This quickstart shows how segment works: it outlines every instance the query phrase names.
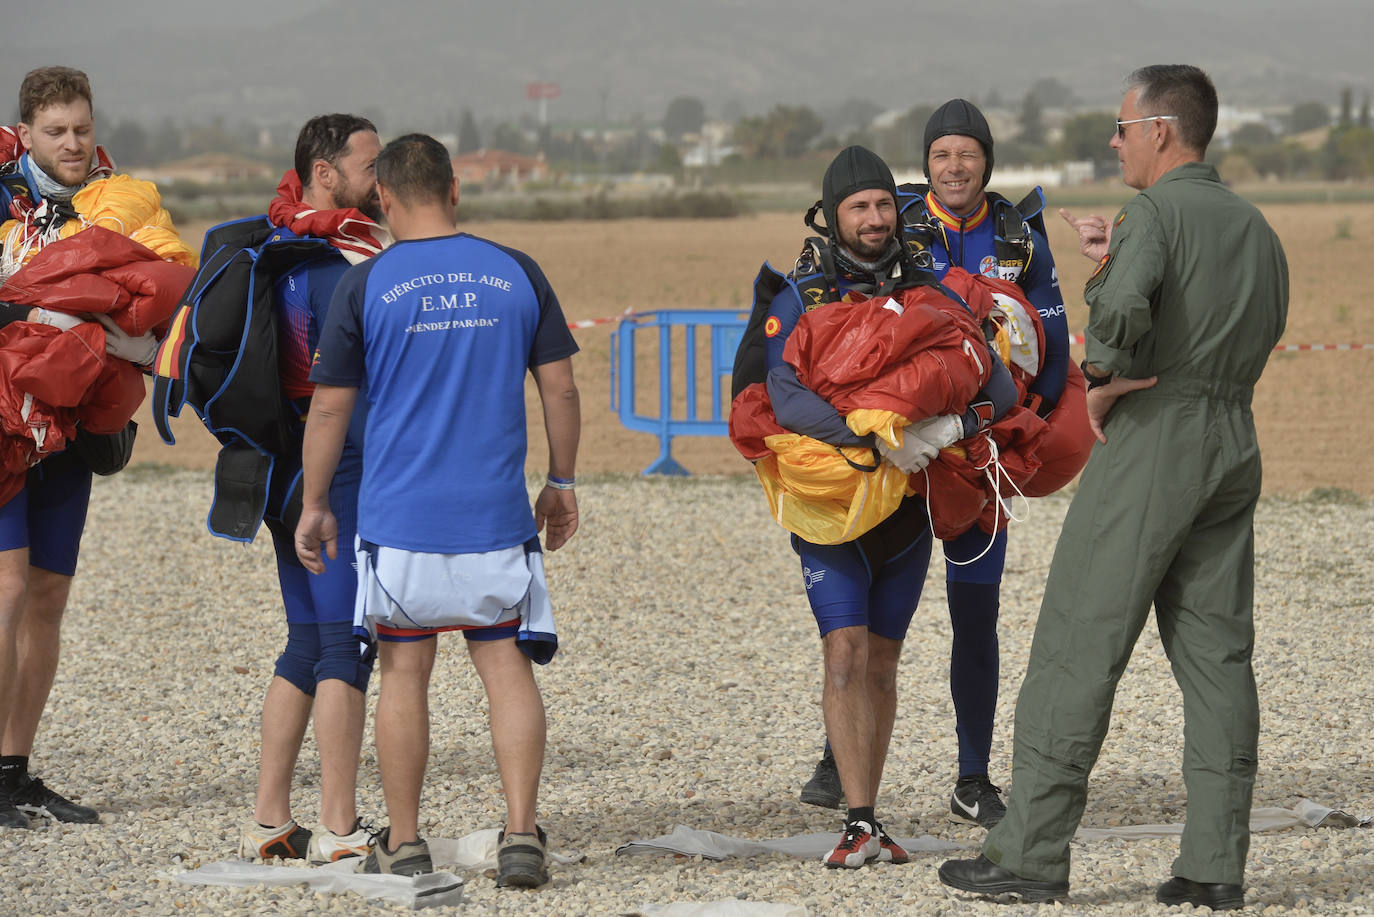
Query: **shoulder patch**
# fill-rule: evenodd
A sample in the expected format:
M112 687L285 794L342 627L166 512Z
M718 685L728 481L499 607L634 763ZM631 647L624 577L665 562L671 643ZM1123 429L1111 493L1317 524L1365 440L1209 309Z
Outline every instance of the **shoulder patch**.
M1089 282L1096 278L1106 267L1111 257L1110 253L1106 253L1098 263L1097 266L1089 278Z
M1126 208L1123 208L1118 214L1113 224L1113 227L1119 226L1124 220L1126 215Z
M779 332L781 325L780 320L775 316L771 316L766 319L764 326L764 332L766 337L773 337Z

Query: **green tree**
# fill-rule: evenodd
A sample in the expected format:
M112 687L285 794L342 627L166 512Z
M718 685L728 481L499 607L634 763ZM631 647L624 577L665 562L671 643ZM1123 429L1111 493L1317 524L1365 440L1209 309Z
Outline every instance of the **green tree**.
M676 97L669 102L663 120L662 127L668 139L675 143L681 141L685 134L699 134L705 122L705 107L701 100L695 97Z
M809 107L777 105L767 116L740 119L734 127L734 143L750 158L796 158L806 150L810 142L822 132L823 124L818 115Z
M482 148L481 135L475 119L470 109L463 108L457 135L457 151L459 155L477 151Z
M1331 121L1330 111L1324 103L1312 101L1298 103L1294 106L1288 118L1288 133L1293 134L1302 133L1320 127L1326 127L1330 125Z
M106 144L120 166L149 165L155 161L150 148L148 133L138 121L122 120L102 140Z
M1328 179L1337 180L1358 179L1374 176L1374 129L1353 126L1332 132L1323 151L1323 171Z
M1352 126L1353 122L1353 91L1351 87L1347 86L1342 89L1340 101L1340 111L1338 123L1339 127L1344 128Z
M182 133L170 118L165 118L158 127L149 140L148 147L151 163L156 164L179 158L183 152L183 138Z
M1281 179L1289 179L1293 169L1292 157L1284 144L1275 142L1247 149L1248 158L1260 176Z
M1276 139L1274 132L1264 122L1248 122L1241 125L1230 134L1231 146L1252 148L1273 143Z
M1359 127L1367 128L1374 127L1374 123L1371 123L1371 101L1369 93L1365 93L1362 99L1358 122Z
M888 128L883 131L878 142L877 151L891 165L897 166L906 165L922 166L923 144L923 137L925 125L934 111L933 106L923 104L914 106Z
M491 131L489 148L524 154L530 154L534 152L533 145L522 130L507 122L499 122Z
M1053 77L1044 77L1034 81L1029 90L1029 94L1034 96L1043 108L1072 108L1078 104L1078 99L1072 90L1066 85Z
M1115 115L1108 112L1094 112L1073 116L1065 122L1059 146L1060 156L1066 160L1090 160L1096 162L1114 159L1109 143L1115 127Z
M220 153L233 151L239 146L234 138L226 128L221 117L214 117L208 125L204 124L193 125L183 136L183 147L187 155L194 156L205 153Z
M682 160L677 148L672 144L667 143L659 145L654 164L654 171L670 174L680 179L683 168Z
M1018 138L1024 145L1037 146L1044 143L1045 137L1045 126L1043 120L1043 107L1040 101L1033 92L1028 92L1023 99L1021 112L1018 119L1020 130Z
M828 134L843 135L868 129L875 118L883 112L883 108L870 100L850 96L838 105L823 110L819 112L825 124L825 130Z

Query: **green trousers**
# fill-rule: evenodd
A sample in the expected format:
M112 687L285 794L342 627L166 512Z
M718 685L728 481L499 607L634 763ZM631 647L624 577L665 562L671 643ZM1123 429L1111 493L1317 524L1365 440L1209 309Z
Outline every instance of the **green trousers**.
M1184 776L1187 793L1186 823L1173 874L1204 883L1241 883L1249 842L1249 815L1256 766L1259 712L1251 661L1253 642L1253 514L1260 487L1260 462L1247 389L1198 380L1161 379L1156 388L1129 394L1114 405L1105 430L1109 443L1096 445L1069 510L1055 552L1016 709L1012 784L1006 818L988 834L983 851L990 859L1022 877L1057 881L1069 878L1069 843L1084 813L1089 776L1107 731L1115 690L1153 604L1161 638L1184 701Z

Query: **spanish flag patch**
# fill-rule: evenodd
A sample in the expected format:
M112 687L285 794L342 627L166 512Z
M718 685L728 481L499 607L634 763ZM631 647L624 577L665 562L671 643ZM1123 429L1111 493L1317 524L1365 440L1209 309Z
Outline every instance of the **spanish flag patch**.
M1110 259L1110 253L1104 255L1089 278L1089 282L1096 278L1106 267Z
M780 321L776 316L771 316L766 319L764 327L765 336L770 338L776 335L779 331L781 326Z

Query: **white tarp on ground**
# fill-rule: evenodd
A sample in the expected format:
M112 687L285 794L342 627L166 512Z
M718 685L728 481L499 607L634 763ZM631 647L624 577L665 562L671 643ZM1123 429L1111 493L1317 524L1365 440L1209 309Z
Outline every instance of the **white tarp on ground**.
M304 884L321 893L353 892L366 897L396 902L414 909L462 903L463 880L449 870L479 871L496 867L498 829L485 829L458 839L433 838L428 840L432 860L438 872L412 877L353 873L357 859L316 867L273 866L240 861L219 862L173 875L174 880L185 884L251 887L257 886ZM568 865L583 860L581 853L549 851L549 858L556 864Z
M777 853L804 858L819 858L827 853L838 839L838 833L817 833L777 839L749 840L678 825L671 834L647 840L629 842L616 849L617 854L671 853L717 860ZM1370 816L1355 816L1303 799L1292 809L1269 807L1251 809L1251 831L1256 832L1283 830L1299 826L1316 827L1369 827L1374 821ZM1079 828L1075 838L1082 840L1110 838L1144 838L1182 834L1182 824ZM911 852L942 852L959 849L959 845L927 836L919 838L896 838L897 842Z
M715 860L778 853L795 857L820 859L834 846L840 833L813 833L790 837L756 840L737 838L715 832L677 825L671 834L643 841L632 841L617 848L616 854L659 854L670 853ZM945 852L959 849L959 845L928 836L917 838L897 837L893 838L910 853Z
M261 865L240 861L223 861L173 875L174 880L185 884L247 887L304 884L321 893L350 892L407 905L413 909L462 903L462 879L449 870L479 871L495 867L498 830L489 828L458 839L429 839L430 853L438 872L416 877L355 874L353 860L314 868ZM776 853L802 858L821 858L837 840L836 833L815 833L785 838L750 840L678 825L670 835L643 841L632 841L616 849L616 854L678 854L716 860ZM1370 828L1374 818L1349 814L1302 799L1293 809L1269 807L1251 809L1251 830L1257 832L1285 830L1296 827ZM637 913L652 917L807 917L804 905L726 899L712 902L643 905ZM1076 836L1080 840L1159 837L1182 834L1182 824L1080 828ZM928 836L896 839L911 853L940 853L960 849L960 845ZM583 860L581 854L549 852L555 864L568 865Z

